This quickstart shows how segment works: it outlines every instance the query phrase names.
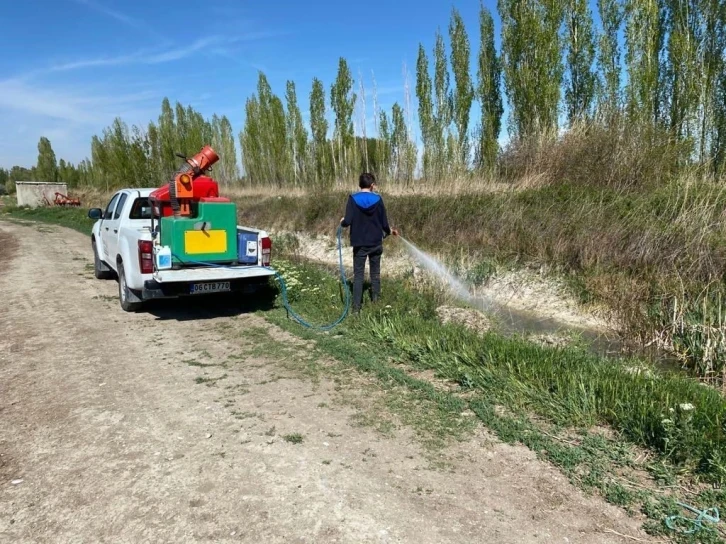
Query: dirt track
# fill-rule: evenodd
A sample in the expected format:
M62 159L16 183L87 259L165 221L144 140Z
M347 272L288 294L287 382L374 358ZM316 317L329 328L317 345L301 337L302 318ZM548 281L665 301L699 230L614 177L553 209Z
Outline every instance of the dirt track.
M265 341L283 345L288 336L255 315L224 316L205 308L166 303L148 313L126 314L118 306L116 282L93 279L88 237L57 227L0 224L0 473L0 542L316 542L506 543L553 542L629 542L609 530L649 540L621 510L577 491L553 468L537 460L527 449L500 444L481 429L470 440L452 445L447 453L453 464L446 470L432 468L410 431L403 427L388 438L369 426L354 424L366 394L354 386L364 378L352 377L345 388L324 373L317 383L294 368L309 356L304 344L264 352ZM282 438L297 433L303 436L302 444Z

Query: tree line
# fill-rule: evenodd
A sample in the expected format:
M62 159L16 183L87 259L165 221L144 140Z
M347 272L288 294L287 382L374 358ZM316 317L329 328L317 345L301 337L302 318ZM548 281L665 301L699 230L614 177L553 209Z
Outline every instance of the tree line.
M385 179L408 184L418 175L427 180L442 180L471 175L489 175L495 172L501 155L499 140L505 125L511 143L552 136L577 126L597 126L639 133L645 146L653 134L678 142L681 162L707 165L713 173L724 173L726 163L726 4L718 0L598 0L594 14L587 0L498 0L501 50L497 51L493 13L480 4L478 51L472 52L469 32L458 10L452 9L448 27L448 43L441 31L436 31L432 53L419 43L415 79L419 140L413 138L407 80L404 104L395 103L389 112L377 110L374 98L375 139L365 138L366 95L360 78L358 92L346 59L340 58L337 75L329 91L329 105L335 124L328 129L325 112L325 91L319 79L314 79L310 99L310 138L300 120L294 82L287 81L286 106L271 90L264 74L260 74L257 93L248 99L241 141L244 170L253 181L270 185L335 182L363 169L373 170ZM357 138L353 129L356 106L361 114ZM479 109L475 126L471 115L475 107ZM504 101L509 105L508 119L504 119ZM625 35L622 47L618 36Z
M361 170L374 171L380 178L406 185L419 178L437 180L472 175L487 176L496 171L501 152L499 141L505 129L511 142L556 135L578 125L643 130L644 135L657 132L679 143L684 151L681 162L702 164L717 174L726 170L726 3L719 0L597 0L594 13L588 0L498 0L497 9L501 25L498 51L492 12L480 4L478 50L472 51L468 29L457 9L452 9L446 37L438 30L431 53L419 44L413 90L405 75L403 100L387 110L378 108L375 84L367 94L363 77L356 80L347 61L340 57L336 77L327 91L321 80L314 77L308 100L309 122L304 121L294 81L287 81L282 98L273 92L265 73L259 72L256 92L246 100L244 125L239 135L243 174L238 168L234 133L226 117L207 119L191 108L163 101L160 118L143 130L134 126L129 130L120 118L91 141L91 157L76 166L53 161L42 138L35 176L54 176L95 186L156 185L174 171L176 150L192 153L209 141L218 151L222 160L215 173L222 183L242 182L280 187L307 184L327 187L338 180L348 180ZM375 134L367 135L367 108L371 95ZM414 135L411 93L415 93L418 135ZM23 172L14 169L1 175L11 178ZM505 103L509 105L509 115L504 119Z
M41 137L38 146L38 157L36 165L30 168L15 166L9 170L0 170L0 184L17 181L63 181L70 187L91 186L107 190L123 187L154 187L171 178L182 162L175 153L195 154L203 145L210 144L221 158L214 167L214 178L224 185L238 182L240 175L232 125L226 116L213 115L211 119L205 119L201 113L177 102L173 108L168 98L163 98L159 119L142 128L133 124L131 128L119 117L99 135L93 136L91 142L91 157L75 165L62 160L58 161L48 138Z

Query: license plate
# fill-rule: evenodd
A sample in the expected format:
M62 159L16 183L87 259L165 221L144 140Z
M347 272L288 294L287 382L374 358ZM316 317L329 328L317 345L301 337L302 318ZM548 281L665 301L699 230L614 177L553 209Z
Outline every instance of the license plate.
M192 284L190 287L190 294L204 294L222 292L226 292L231 290L230 282L211 282L207 283L202 283Z

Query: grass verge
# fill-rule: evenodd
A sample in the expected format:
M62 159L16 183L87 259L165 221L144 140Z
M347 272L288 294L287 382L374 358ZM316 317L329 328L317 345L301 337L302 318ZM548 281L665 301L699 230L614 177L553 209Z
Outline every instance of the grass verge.
M44 207L32 208L12 206L8 206L0 209L0 214L5 215L11 218L22 220L37 221L54 224L73 229L84 234L90 234L93 225L95 221L87 217L88 209L80 207L79 208L71 207L66 208L60 207L54 207L48 208Z

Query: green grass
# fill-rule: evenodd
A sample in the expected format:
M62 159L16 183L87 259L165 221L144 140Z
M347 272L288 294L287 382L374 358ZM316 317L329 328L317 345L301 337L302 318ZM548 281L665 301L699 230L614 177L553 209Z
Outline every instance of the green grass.
M283 436L284 440L293 444L300 444L304 441L304 437L299 433L291 433L293 434L288 434Z
M37 221L54 224L73 229L84 234L90 234L93 225L95 221L87 217L88 209L81 207L76 208L50 207L29 208L25 207L8 206L0 210L0 216L7 215L11 218L22 220Z

